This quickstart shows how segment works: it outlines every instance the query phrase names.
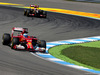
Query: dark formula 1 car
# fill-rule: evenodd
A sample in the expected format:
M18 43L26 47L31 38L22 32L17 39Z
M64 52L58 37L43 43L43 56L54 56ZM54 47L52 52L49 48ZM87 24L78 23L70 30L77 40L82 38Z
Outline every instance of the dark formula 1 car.
M46 41L44 40L40 40L33 36L28 36L27 32L28 34L28 29L27 28L13 27L12 30L12 34L11 35L8 33L4 33L2 39L2 44L5 45L9 45L12 49L25 50L36 52L36 51L43 52L43 54L46 50Z
M24 9L24 15L30 17L28 16L33 16L45 18L47 17L47 12L38 8L40 7L37 5L30 5L30 9Z

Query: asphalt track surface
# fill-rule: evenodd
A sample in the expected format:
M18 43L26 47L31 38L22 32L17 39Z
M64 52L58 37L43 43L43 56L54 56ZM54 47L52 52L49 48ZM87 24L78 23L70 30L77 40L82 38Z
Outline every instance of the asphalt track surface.
M95 36L99 35L100 29L100 24L99 20L96 20L85 18L75 16L60 14L48 12L48 16L45 20L44 18L28 17L23 16L23 9L13 8L6 7L2 6L0 6L0 35L2 38L2 34L6 32L11 33L11 28L16 26L17 27L27 27L29 30L29 35L37 36L40 39L44 39L48 42L52 41L72 39L78 38L91 36ZM51 62L42 59L30 54L28 51L18 51L10 49L11 48L7 46L3 46L0 42L0 75L94 75L94 74L87 72L79 70L64 66ZM3 41L1 40L0 40L1 43Z

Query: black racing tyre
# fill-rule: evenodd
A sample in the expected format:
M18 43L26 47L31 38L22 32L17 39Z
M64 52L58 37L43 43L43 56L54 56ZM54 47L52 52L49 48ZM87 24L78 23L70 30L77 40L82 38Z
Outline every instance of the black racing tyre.
M44 40L40 40L39 47L47 48L46 47L46 41Z
M12 50L14 45L19 45L20 41L19 43L19 38L13 38L11 44L11 48Z
M47 18L47 15L46 15L42 18Z
M37 11L41 14L43 13L43 10L41 10Z
M2 44L4 45L8 45L10 43L11 39L11 37L9 33L4 33L2 37Z
M24 10L24 16L26 16L26 10Z
M44 18L48 17L47 16L47 12L45 11L43 11Z
M46 41L44 40L40 40L40 42L39 42L38 46L42 48L46 48ZM45 53L46 51L47 50L43 50L42 53Z
M30 13L28 9L26 12L26 16L29 17L30 15L29 16Z
M47 15L47 12L45 11L42 12L44 13L42 14Z

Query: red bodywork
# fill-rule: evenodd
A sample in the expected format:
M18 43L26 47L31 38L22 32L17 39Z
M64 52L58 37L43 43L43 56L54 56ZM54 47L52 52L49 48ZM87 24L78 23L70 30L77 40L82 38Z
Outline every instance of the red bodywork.
M34 47L33 46L32 41L33 39L35 43L36 42L37 44L38 40L36 37L30 36L29 35L26 39L23 35L24 33L28 33L28 29L24 28L26 29L22 28L14 27L12 29L12 33L11 40L11 42L14 37L17 38L19 38L19 42L21 43L26 42L27 50L35 51ZM14 32L16 31L21 33L16 36L14 36ZM14 45L13 48L16 49L17 49L17 45ZM40 49L40 51L41 51L41 50Z

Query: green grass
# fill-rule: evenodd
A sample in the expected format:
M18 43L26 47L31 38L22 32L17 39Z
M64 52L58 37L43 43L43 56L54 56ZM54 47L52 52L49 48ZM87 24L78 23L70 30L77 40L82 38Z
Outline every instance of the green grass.
M63 60L77 65L86 67L91 69L98 70L100 71L100 41L95 41L97 42L92 42L79 44L67 45L62 45L51 48L49 51L50 54L58 58Z

